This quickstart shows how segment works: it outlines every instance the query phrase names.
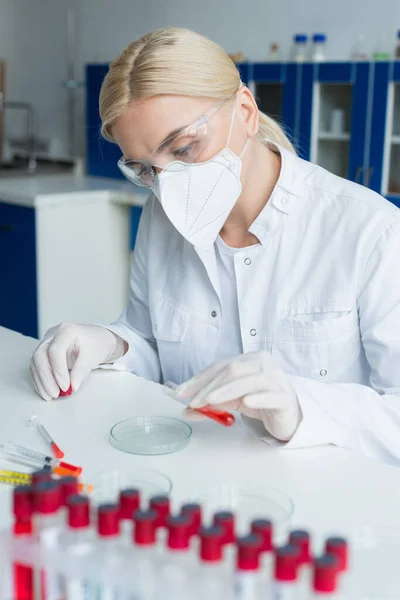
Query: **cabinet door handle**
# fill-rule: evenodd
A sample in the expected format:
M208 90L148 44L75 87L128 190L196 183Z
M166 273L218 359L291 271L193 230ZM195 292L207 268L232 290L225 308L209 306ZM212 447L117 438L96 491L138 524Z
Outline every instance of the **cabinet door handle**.
M12 225L8 224L0 224L0 233L3 232L5 232L10 233L14 231L14 229Z
M361 178L361 177L364 167L360 166L356 169L355 177L354 181L356 182L354 183L359 183Z
M374 167L368 167L366 177L365 187L369 188L370 182L374 169Z

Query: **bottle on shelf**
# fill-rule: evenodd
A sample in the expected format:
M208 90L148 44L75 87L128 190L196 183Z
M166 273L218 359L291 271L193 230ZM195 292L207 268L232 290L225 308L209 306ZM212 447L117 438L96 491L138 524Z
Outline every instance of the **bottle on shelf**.
M395 60L400 60L400 29L397 33L397 42L395 48L394 56Z
M291 58L293 62L297 62L299 63L307 61L307 52L308 36L305 34L296 34L293 39L293 43L292 54Z
M313 35L312 58L312 62L324 62L326 59L326 42L327 38L325 34L321 33L317 33Z
M369 59L368 53L366 52L365 41L365 36L361 34L358 37L351 54L351 61L357 62L366 61Z
M388 41L386 36L382 36L377 44L376 48L372 56L374 61L389 61L391 58L391 53L388 46Z
M279 46L277 43L272 43L270 47L270 48L268 56L268 62L280 62L281 58Z

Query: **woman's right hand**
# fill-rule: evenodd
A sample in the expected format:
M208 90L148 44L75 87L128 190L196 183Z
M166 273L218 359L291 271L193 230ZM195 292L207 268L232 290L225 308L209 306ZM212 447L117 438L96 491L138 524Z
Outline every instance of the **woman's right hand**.
M69 323L63 323L48 330L43 339L35 351L31 360L30 369L36 391L44 400L48 401L59 396L61 390L66 391L71 387L73 391L77 391L91 370L105 363L112 363L124 354L124 341L110 330L98 325L85 325Z

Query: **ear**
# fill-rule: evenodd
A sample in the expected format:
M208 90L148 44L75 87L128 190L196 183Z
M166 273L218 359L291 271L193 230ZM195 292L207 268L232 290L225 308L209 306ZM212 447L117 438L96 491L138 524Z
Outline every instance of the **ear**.
M257 104L249 88L248 88L243 84L238 93L238 105L239 113L245 125L247 134L249 138L257 135L259 128L259 112Z

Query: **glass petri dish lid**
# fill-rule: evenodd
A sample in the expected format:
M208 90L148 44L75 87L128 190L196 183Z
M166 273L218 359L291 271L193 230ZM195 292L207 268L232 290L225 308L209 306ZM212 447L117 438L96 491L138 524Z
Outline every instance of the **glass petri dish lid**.
M181 420L169 417L155 416L142 416L127 419L116 424L112 428L110 432L110 442L114 447L123 452L140 455L159 455L172 453L181 450L187 446L190 440L192 433L192 428L188 424Z
M274 534L275 542L284 539L290 527L294 510L294 504L290 497L279 490L265 486L255 486L251 484L232 482L227 482L215 486L193 498L194 501L202 504L205 525L211 524L214 513L220 511L230 511L235 513L237 534L242 535L248 534L252 519L267 519L272 521L274 528Z
M118 503L120 491L129 488L134 488L140 490L141 504L141 508L147 508L147 502L153 496L169 496L172 490L172 481L164 474L156 470L150 469L138 468L128 472L121 471L116 469L98 473L92 481L93 489L90 495L92 502L96 505L106 503Z

